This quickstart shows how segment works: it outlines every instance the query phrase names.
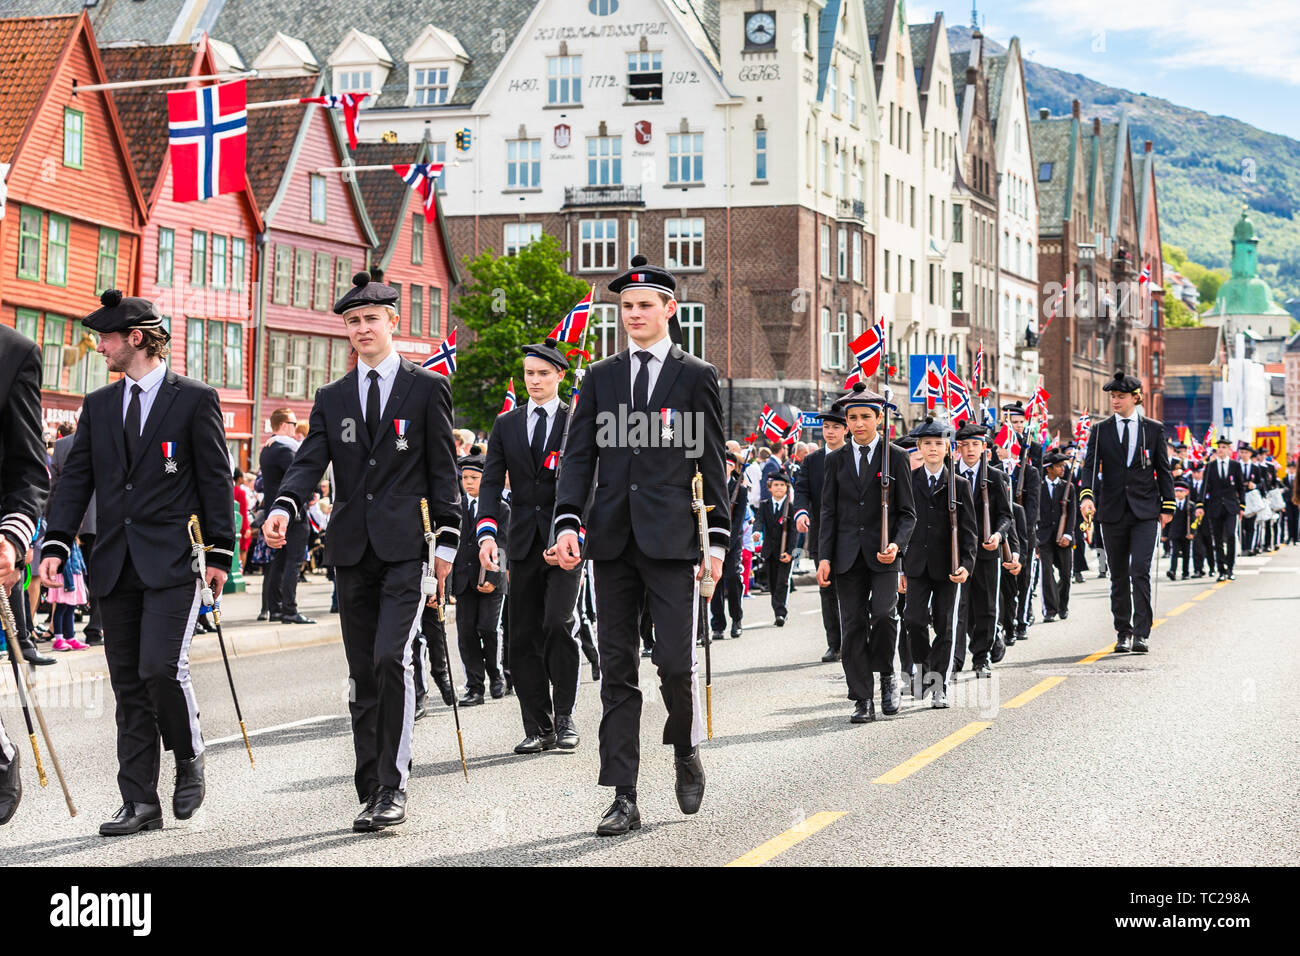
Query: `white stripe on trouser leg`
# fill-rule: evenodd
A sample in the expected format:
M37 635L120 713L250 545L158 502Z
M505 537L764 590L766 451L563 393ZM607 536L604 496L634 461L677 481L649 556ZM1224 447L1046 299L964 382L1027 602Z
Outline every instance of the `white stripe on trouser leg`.
M0 721L0 753L2 753L6 763L11 762L16 754L16 749L6 732L2 721Z
M698 672L698 658L696 652L696 642L698 634L700 602L699 580L695 580L693 585L692 622L690 645L692 666L691 671L692 695L692 717L691 746L696 746L706 738L706 730L703 718L704 714L700 702Z
M396 755L396 768L399 778L399 789L406 790L411 757L411 741L413 732L415 701L415 690L413 656L414 637L420 626L424 604L424 598L418 601L403 651L404 693L403 722ZM421 579L427 574L428 564L422 562Z
M505 596L503 595L498 607L498 615L496 625L496 638L495 667L498 674L502 674L502 665L505 639L503 625L506 606Z
M998 556L999 566L995 573L995 599L993 607L994 614L993 629L993 637L990 648L990 664L992 643L996 642L999 627L1001 623L1000 606L1001 576L1000 555Z
M954 660L958 625L960 614L961 590L961 584L957 583L952 613L952 620L949 656L944 675L944 687L945 691L951 678L952 668Z
M582 669L585 658L582 649L579 634L582 622L581 602L582 598L581 584L575 597L575 604L571 611L571 618L572 624L569 637L577 649L577 662L575 675L575 686L574 709L576 711L577 698L582 685ZM565 716L572 716L572 713Z
M189 667L189 652L201 604L201 585L196 580L195 593L185 630L185 634L179 654L176 677L185 698L193 752L195 757L204 752L204 747L199 724L199 710L192 683Z

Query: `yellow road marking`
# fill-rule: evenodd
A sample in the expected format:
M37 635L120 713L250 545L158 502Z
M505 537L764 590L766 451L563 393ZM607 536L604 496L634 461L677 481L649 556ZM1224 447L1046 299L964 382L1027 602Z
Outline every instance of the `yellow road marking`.
M823 811L814 814L792 828L727 864L728 867L754 867L762 865L788 849L846 815L846 811L833 812Z
M1107 647L1083 658L1076 663L1084 664L1094 662L1109 654L1114 650L1115 644L1113 643Z
M1169 617L1175 616L1184 612L1194 606L1193 601L1189 601L1168 612L1166 616Z
M1161 624L1165 622L1166 618L1157 618L1153 620L1151 627L1153 629Z
M905 761L872 782L876 784L896 784L927 765L965 741L992 725L991 721L973 722ZM1057 682L1065 678L1055 678Z
M1196 595L1192 599L1192 601L1199 601L1208 597L1219 585L1216 585Z
M1056 675L1047 678L1028 690L1001 705L1003 709L1010 708L1018 708L1067 679L1062 675Z
M1231 582L1227 580L1220 582L1218 582L1212 586L1212 590L1216 590L1225 586Z

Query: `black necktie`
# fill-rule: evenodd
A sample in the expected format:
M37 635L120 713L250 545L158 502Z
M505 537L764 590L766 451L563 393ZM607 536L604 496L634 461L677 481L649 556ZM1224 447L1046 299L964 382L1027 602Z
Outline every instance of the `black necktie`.
M141 410L140 397L142 390L138 384L132 384L130 398L124 424L125 444L128 468L132 467L136 460L141 436Z
M547 412L544 407L538 407L535 411L536 418L530 446L534 462L536 468L540 469L542 465L546 438Z
M930 475L929 479L930 489L931 495L937 490L938 480L938 476L934 475Z
M1122 419L1123 425L1121 443L1125 460L1127 466L1129 459L1129 425L1130 423L1128 419Z
M379 372L372 368L367 374L370 382L367 397L365 417L367 429L372 445L375 440L379 430L380 402Z
M633 394L634 410L646 411L648 407L649 374L648 369L649 362L654 356L650 351L640 350L635 353L637 359L641 362L641 366L636 375L634 382Z
M470 527L474 528L476 524L477 510L477 499L471 500L470 509Z

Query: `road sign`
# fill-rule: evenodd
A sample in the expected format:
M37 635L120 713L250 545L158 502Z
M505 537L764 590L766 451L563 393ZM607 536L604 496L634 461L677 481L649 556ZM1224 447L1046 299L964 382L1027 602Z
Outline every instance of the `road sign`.
M813 412L804 412L800 414L800 428L821 428L821 414Z
M911 354L909 358L909 403L914 404L926 404L925 383L925 371L928 364L932 364L936 371L940 369L944 356L940 354ZM951 354L948 357L948 367L954 370L958 368L955 355Z
M1223 407L1223 414L1222 419L1224 428L1233 428L1233 410L1229 407Z

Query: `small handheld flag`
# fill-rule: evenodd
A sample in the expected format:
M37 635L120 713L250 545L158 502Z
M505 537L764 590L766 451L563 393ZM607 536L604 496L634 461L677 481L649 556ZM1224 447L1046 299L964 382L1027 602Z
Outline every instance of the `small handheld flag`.
M883 316L878 323L867 330L849 345L864 379L874 376L878 371L883 355L885 337Z
M760 418L759 427L764 436L775 443L784 443L790 426L769 405L765 403Z
M1009 424L1003 423L995 438L995 443L998 447L1008 451L1012 458L1019 458L1021 452L1021 448L1018 437Z
M517 399L515 391L513 387L513 380L511 379L508 384L502 410L497 414L500 416L514 409L517 405Z
M434 353L424 360L422 367L449 376L456 371L456 338L457 330L453 328L449 335Z
M591 311L594 288L589 288L588 292L557 325L548 336L560 342L573 344L581 342Z

